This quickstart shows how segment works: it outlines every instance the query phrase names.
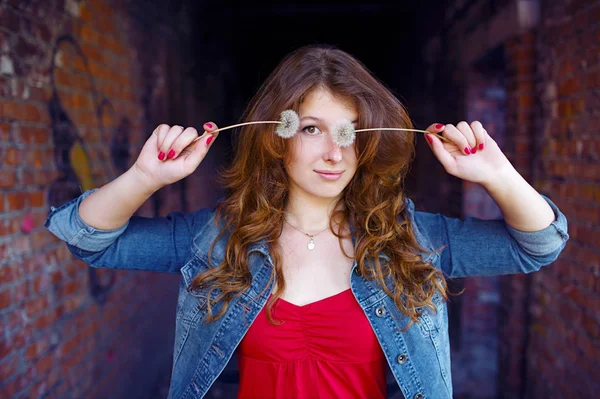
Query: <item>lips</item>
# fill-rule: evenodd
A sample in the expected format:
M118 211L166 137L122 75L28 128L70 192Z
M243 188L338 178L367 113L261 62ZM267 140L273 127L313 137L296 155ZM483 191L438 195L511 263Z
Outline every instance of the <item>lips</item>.
M345 171L341 170L314 170L316 173L328 175L340 175Z
M343 170L314 170L322 179L332 181L332 180L336 180L340 178L344 172Z

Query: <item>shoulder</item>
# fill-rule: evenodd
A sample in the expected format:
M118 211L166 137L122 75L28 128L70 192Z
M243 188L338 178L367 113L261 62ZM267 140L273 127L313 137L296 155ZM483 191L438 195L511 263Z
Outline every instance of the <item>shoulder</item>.
M225 224L223 219L219 215L216 208L204 208L194 212L194 224L192 242L192 249L195 255L201 258L207 259L211 246L215 242L210 258L218 264L224 255L229 236L226 231L221 234Z
M434 250L433 246L434 237L431 236L437 229L439 232L439 215L420 211L417 211L414 203L412 199L405 197L405 206L399 217L399 221L407 221L409 224L419 244L426 250Z

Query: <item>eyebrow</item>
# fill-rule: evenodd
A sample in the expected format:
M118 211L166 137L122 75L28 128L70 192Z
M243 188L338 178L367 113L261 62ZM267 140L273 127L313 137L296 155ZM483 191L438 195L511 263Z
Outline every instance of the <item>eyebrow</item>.
M311 119L319 122L323 122L323 119L318 117L312 116L305 116L301 118L300 121L302 121L306 119ZM354 124L359 123L357 122L359 121L355 120L350 123Z

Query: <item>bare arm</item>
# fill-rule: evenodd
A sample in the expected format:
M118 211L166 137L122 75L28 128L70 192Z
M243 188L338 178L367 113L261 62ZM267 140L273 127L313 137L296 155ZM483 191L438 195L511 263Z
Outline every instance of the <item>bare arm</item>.
M477 120L469 125L463 121L456 126L449 124L444 126L440 124L431 125L428 130L434 132L443 131L443 135L452 141L443 143L435 136L431 135L427 136L431 148L448 173L464 180L481 184L487 191L501 209L506 223L514 229L525 232L532 232L541 230L548 227L555 219L555 215L552 209L544 199L517 171L509 161L498 145Z
M91 227L102 230L111 230L124 226L137 210L151 195L162 187L178 181L192 173L198 166L206 154L210 143L205 140L194 141L198 138L202 138L218 127L213 124L206 124L205 134L199 137L197 131L192 128L184 129L178 126L159 125L145 144L135 164L125 173L83 199L79 206L79 214L82 220Z
M83 199L79 206L79 213L82 220L87 224L97 229L106 230L116 229L126 224L126 223L146 200L158 189L151 186L134 164L134 166L116 179L110 182Z
M548 227L551 223L555 221L555 214L549 205L533 187L510 165L500 172L496 178L483 184L484 187L502 211L506 223L515 229L528 232L538 231Z

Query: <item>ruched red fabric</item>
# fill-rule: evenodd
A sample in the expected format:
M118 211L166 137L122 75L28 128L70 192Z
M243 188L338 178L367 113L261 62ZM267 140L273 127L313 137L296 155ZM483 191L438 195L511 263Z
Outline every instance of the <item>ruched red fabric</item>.
M282 325L273 325L268 322L264 307L250 327L238 348L238 358L240 373L239 399L336 399L369 398L382 399L386 397L385 358L377 339L362 309L356 300L350 289L329 297L303 306L298 306L278 298L273 307L274 321L283 321Z

